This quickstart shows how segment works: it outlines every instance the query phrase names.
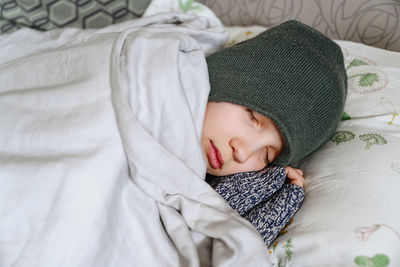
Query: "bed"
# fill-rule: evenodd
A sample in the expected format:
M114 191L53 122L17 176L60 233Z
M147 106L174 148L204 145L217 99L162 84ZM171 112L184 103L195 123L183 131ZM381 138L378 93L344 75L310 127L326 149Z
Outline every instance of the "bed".
M340 9L351 10L344 1L334 1L314 17L300 13L313 9L304 2L285 1L288 5L272 1L205 1L201 4L192 1L155 0L151 1L129 1L129 5L102 3L100 12L91 1L81 1L74 6L93 16L91 20L81 20L61 18L38 19L30 13L40 9L41 0L19 8L27 15L25 19L13 17L19 1L7 1L1 5L2 13L11 16L9 20L1 20L0 56L0 266L291 266L372 266L377 267L400 266L400 196L397 192L400 187L400 52L399 22L394 21L400 6L397 1L380 1L382 8L362 0L354 10L353 22L346 25L337 20ZM304 19L313 22L315 27L334 38L341 47L345 57L349 88L342 121L331 141L304 162L306 199L302 207L273 244L267 248L249 222L239 217L205 181L205 163L197 145L209 88L204 56L251 37L289 18ZM379 34L344 34L340 26L354 27L355 20L361 26L366 14L375 14L375 27L380 21L387 27ZM56 1L44 5L56 8ZM73 28L57 29L70 23ZM25 26L36 27L44 33ZM98 19L102 15L112 19Z

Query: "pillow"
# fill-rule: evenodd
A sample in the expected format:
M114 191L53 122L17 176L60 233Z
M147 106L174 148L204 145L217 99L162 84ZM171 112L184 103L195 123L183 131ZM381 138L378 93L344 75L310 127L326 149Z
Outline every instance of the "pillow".
M56 0L12 0L0 5L0 33L6 33L14 31L22 27L29 27L41 30L47 30L66 27L87 28L101 28L105 26L141 16L149 4L151 0L107 1L106 0L100 1L82 0L78 1Z
M370 266L378 267L400 266L400 214L399 210L400 196L400 53L393 52L348 41L337 41L344 53L348 76L349 88L342 121L330 142L311 156L301 167L305 172L305 188L306 196L303 205L294 217L293 221L269 249L270 256L276 267L281 266L347 266L353 267ZM251 35L260 28L244 27L242 36ZM232 38L227 42L236 43L244 38ZM229 33L238 35L237 29L229 28Z

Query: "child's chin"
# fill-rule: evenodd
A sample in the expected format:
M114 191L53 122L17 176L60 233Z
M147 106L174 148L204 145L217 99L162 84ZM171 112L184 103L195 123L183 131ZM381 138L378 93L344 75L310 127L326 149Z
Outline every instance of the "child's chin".
M230 171L226 169L219 169L207 168L207 173L215 176L224 176L233 174L238 173L234 171Z
M223 173L225 172L220 169L215 169L211 167L208 167L207 169L207 173L215 176L221 176L226 175Z
M218 172L214 169L209 167L207 169L207 173L213 175L218 176Z

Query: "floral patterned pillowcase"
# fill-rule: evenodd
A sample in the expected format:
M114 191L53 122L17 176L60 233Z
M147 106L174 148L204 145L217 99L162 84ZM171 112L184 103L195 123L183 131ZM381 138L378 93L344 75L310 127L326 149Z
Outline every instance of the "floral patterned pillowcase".
M399 210L400 198L399 190L400 184L400 53L393 52L348 41L337 41L343 50L348 76L348 93L345 108L340 125L331 140L302 166L305 172L305 185L306 197L303 205L293 219L269 250L274 266L347 266L351 267L372 266L377 267L400 266L400 214ZM229 28L230 36L229 45L251 37L264 29L257 27Z

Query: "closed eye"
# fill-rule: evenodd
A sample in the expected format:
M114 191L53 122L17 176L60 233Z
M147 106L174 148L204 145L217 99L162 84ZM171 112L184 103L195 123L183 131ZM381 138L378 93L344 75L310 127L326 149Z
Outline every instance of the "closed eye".
M258 121L255 116L254 113L254 111L250 109L246 109L247 113L248 111L249 118L253 121L258 122Z
M266 151L265 156L265 162L267 166L270 164L269 159L268 148L265 148Z

